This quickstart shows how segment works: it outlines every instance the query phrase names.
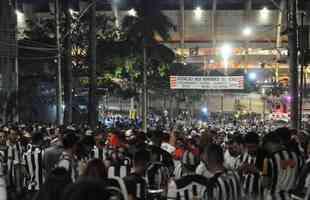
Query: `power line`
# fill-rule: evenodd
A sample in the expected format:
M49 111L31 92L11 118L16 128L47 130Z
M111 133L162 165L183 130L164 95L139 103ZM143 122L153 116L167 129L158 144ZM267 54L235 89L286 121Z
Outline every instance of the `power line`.
M23 39L22 43L23 42L27 42L40 45L43 45L47 47L53 48L57 48L57 46L55 45L51 45L49 44L36 41L33 40Z
M31 57L33 58L29 57L18 57L18 59L23 60L50 60L58 58L56 57L58 56L54 56L52 57Z
M1 41L0 40L0 45L3 44L3 46L7 46L16 47L23 49L33 50L42 51L57 51L57 49L55 48L48 48L36 47L26 46L13 44Z

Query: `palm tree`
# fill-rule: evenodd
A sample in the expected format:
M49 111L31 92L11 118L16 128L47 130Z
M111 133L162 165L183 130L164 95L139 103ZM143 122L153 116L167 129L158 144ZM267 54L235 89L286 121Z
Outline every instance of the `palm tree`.
M156 37L158 36L163 40L168 40L170 37L170 32L174 27L174 26L167 16L166 16L161 12L160 7L159 1L149 0L139 0L134 7L136 11L136 16L126 16L123 21L123 29L127 33L130 40L134 41L137 47L142 47L143 51L144 64L143 67L143 106L142 110L143 114L143 131L147 132L147 71L148 53L151 48L157 43Z

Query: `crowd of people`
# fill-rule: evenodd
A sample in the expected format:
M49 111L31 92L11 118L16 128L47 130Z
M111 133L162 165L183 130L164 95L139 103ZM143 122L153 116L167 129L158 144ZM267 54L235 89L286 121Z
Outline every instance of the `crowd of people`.
M263 133L251 128L247 130L241 127L231 127L227 128L223 125L216 126L207 124L205 127L183 130L162 130L158 129L150 130L146 133L136 129L119 130L115 129L105 129L89 130L87 126L64 126L58 127L50 125L16 125L3 126L0 130L0 200L107 200L151 200L160 199L183 200L237 200L242 199L253 200L268 199L273 200L310 199L310 163L308 159L310 152L310 139L307 134L286 128L280 128Z

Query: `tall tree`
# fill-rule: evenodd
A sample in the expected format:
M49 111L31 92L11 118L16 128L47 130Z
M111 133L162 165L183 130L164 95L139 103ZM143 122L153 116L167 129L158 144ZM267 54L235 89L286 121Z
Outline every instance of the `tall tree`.
M90 0L90 3L93 4L90 10L90 29L89 33L90 45L89 51L90 49L90 71L89 69L90 74L89 76L90 80L89 91L89 104L88 108L89 124L92 129L95 129L97 122L98 118L97 105L97 68L96 70L97 60L96 58L97 54L97 30L96 26L97 22L96 17L96 0Z
M64 5L65 21L65 33L64 37L65 42L65 46L64 50L65 54L64 76L64 84L63 82L64 88L64 102L65 106L64 113L64 124L68 125L68 124L72 123L72 92L73 84L72 79L73 81L72 68L72 36L71 32L72 16L70 12L70 8L69 1L64 1Z
M139 0L134 7L136 11L137 16L128 16L124 18L123 23L123 28L128 34L129 39L135 41L138 46L142 46L143 52L144 61L143 68L143 114L143 129L146 133L147 129L147 90L148 52L153 46L157 43L156 36L160 37L163 40L168 40L170 37L170 30L174 29L174 26L167 16L166 16L161 12L160 7L159 1L149 0Z
M13 93L17 94L17 91L14 92L15 89L14 84L14 76L13 72L16 55L16 48L14 44L16 44L16 32L17 20L16 16L13 2L8 0L2 0L0 3L0 68L2 76L2 88L0 96L1 102L0 109L2 113L2 118L3 122L11 121L15 117L13 112L9 113L8 110L9 105L13 100L11 97ZM11 114L10 116L7 114Z

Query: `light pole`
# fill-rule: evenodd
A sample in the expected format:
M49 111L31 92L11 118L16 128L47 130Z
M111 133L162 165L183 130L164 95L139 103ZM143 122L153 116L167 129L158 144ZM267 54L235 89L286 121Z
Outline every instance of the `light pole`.
M302 115L303 111L303 107L304 89L305 89L304 86L305 81L304 78L305 78L304 73L304 69L306 68L305 59L305 55L309 45L307 40L306 38L308 37L309 33L309 27L305 26L304 23L305 13L301 13L301 26L299 29L299 48L301 57L300 68L300 88L299 111L299 127L301 130L303 123L302 125L302 120L303 116Z
M89 124L93 131L94 130L95 130L98 118L98 114L97 105L98 103L96 94L97 92L97 75L96 71L97 67L97 29L96 8L96 0L92 0L92 4L90 16L90 28L89 32L90 36L90 50L91 48L90 55L90 75L89 96L89 110L88 108L89 116Z
M292 97L291 110L291 120L292 128L297 129L299 120L298 111L299 106L298 105L298 98L299 100L298 93L298 61L297 40L297 4L296 0L288 0L288 44L289 56L288 60L290 72L290 92Z
M15 110L14 121L17 122L19 121L19 116L18 103L18 99L19 93L18 95L19 87L19 71L18 52L19 54L18 47L18 2L19 1L15 0L15 8L16 12L15 13L16 17L16 21L15 38L15 46L16 44L15 51L15 65L14 69L15 81Z

